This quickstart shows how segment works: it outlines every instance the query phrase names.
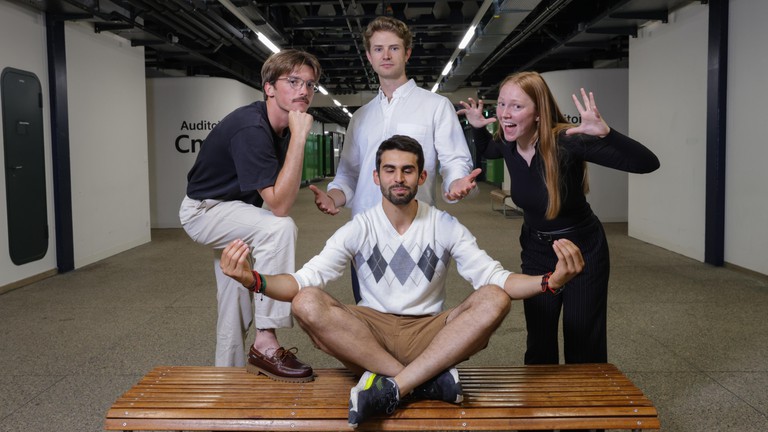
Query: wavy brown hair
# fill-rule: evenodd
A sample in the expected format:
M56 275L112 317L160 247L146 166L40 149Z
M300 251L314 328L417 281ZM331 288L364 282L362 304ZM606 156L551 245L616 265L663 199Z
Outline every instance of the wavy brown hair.
M395 18L388 16L379 16L370 22L363 34L364 45L367 52L370 52L371 47L370 40L374 33L381 31L391 32L403 40L403 46L406 51L412 48L413 40L412 34L408 26L403 22Z
M261 70L262 85L266 83L274 84L277 79L282 75L289 74L305 65L311 68L315 76L315 81L320 80L322 72L322 68L318 60L314 55L304 51L296 49L285 49L271 55L264 63Z
M563 130L573 127L562 114L548 86L542 76L538 72L527 71L511 74L500 83L500 89L505 85L510 83L518 85L533 101L538 115L537 130L539 141L538 150L544 162L544 180L549 195L546 215L546 219L553 220L559 213L561 205L561 191L559 153L557 137ZM584 193L589 191L586 162L585 162L582 182ZM503 139L502 128L498 128L495 135L495 139Z

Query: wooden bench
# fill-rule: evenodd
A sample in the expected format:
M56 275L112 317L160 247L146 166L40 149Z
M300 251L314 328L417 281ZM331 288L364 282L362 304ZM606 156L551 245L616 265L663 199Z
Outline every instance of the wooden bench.
M492 211L501 211L504 216L507 216L507 211L510 210L516 214L521 214L517 210L506 205L506 199L511 197L510 192L502 189L497 189L490 192L491 207ZM496 204L500 204L500 207L496 208Z
M435 401L409 401L406 397L393 415L373 418L359 425L359 430L506 430L529 429L658 429L660 425L657 412L652 403L627 377L611 364L459 368L465 399L461 405ZM351 430L347 423L349 390L357 383L354 377L344 369L317 369L315 381L303 384L281 383L247 373L243 368L189 367L160 366L154 369L116 401L107 413L105 430L330 431Z

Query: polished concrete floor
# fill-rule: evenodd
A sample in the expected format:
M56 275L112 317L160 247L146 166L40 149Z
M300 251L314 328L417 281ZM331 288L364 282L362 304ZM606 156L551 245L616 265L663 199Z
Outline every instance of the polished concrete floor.
M190 241L180 229L152 231L152 242L80 269L0 295L0 431L102 431L104 414L113 401L155 365L209 365L213 362L215 299L211 251ZM657 406L664 431L767 431L768 423L768 278L731 269L713 267L628 237L625 224L606 224L611 249L612 271L609 295L609 359L627 374ZM511 270L519 270L519 249L517 237L522 219L491 211L488 194L492 187L483 183L479 197L447 208L476 234L479 244ZM350 216L347 210L335 217L321 215L314 206L311 192L304 188L293 214L300 231L297 261L299 266L320 250L328 236ZM525 332L521 303L517 303L487 349L467 362L476 365L522 364ZM341 364L314 348L298 327L278 332L282 344L300 348L300 357L318 367L335 367ZM448 303L459 302L468 292L468 286L452 271ZM345 302L351 299L349 279L346 275L328 290Z

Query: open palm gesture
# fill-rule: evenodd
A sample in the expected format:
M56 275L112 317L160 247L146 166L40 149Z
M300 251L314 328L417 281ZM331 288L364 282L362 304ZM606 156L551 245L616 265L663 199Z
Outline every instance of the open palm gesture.
M460 101L459 103L463 108L457 111L457 115L465 115L471 126L475 128L481 128L493 123L497 120L493 117L489 118L485 118L483 112L483 101L480 99L476 101L472 98L468 98L468 102Z
M581 117L581 124L577 127L568 129L565 133L569 135L579 133L589 135L603 137L610 132L610 128L600 114L596 105L593 93L589 92L588 96L584 88L581 88L581 92L583 104L579 100L575 94L571 95Z

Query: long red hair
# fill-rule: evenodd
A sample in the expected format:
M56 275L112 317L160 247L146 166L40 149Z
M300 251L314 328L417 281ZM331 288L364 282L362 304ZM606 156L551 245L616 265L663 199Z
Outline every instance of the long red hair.
M500 85L500 90L504 85L512 83L520 87L533 101L539 118L537 125L537 131L539 139L538 150L544 162L544 179L548 194L548 203L546 215L547 220L554 219L559 213L561 205L560 176L560 169L557 140L558 135L564 130L573 126L567 120L560 110L548 86L542 76L538 72L527 71L512 74L505 78ZM585 195L589 190L586 162L584 165L584 175L582 180L583 188ZM495 139L504 138L500 128L497 128Z

